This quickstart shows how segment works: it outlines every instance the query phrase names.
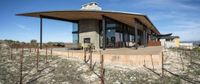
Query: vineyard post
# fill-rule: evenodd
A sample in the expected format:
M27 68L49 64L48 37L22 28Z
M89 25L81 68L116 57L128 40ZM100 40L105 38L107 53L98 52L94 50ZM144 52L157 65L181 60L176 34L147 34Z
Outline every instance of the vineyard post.
M89 54L90 64L90 69L92 69L92 48L90 48L89 50L90 56Z
M86 49L84 47L84 61L86 64Z
M162 77L164 77L164 53L162 51Z
M104 84L104 65L103 67L104 60L104 56L103 53L102 55L100 51L100 61L101 67L100 68L101 72L100 70L101 74L100 76L101 80L101 84Z
M37 60L36 64L37 68L37 72L38 71L38 67L39 57L39 47L37 45L37 58L36 56Z
M52 56L52 46L51 48L51 58Z
M20 84L22 84L22 75L23 63L23 58L24 50L22 46L22 49L20 57Z
M10 52L11 56L11 60L12 60L13 54L12 53L13 51L12 46Z
M47 60L47 54L48 56L47 49L48 49L46 45L46 63L48 63Z

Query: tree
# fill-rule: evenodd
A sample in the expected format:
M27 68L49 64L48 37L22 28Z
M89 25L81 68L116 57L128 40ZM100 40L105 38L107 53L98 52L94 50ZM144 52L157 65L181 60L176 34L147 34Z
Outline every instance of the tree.
M37 44L37 40L34 40L34 39L29 42L32 44Z

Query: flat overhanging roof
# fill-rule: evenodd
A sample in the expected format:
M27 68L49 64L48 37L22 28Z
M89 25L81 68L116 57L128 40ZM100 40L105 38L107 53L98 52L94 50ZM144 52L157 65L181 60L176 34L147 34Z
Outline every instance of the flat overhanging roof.
M134 27L134 18L135 18L139 19L142 23L155 32L155 33L160 34L160 33L157 29L152 23L147 16L142 14L136 13L123 12L117 11L103 11L87 10L68 10L64 11L53 11L39 12L25 13L21 14L17 14L17 16L26 16L33 17L37 17L41 18L39 17L45 18L54 19L66 21L77 22L78 20L85 19L96 19L101 20L103 16L105 16L111 18L120 22L128 25L132 27Z

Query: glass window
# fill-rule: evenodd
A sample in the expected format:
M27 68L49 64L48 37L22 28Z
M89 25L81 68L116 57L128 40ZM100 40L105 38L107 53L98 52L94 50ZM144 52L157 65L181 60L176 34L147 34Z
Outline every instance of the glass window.
M79 35L78 32L78 24L77 23L73 23L72 28L73 39L73 43L78 43L79 38L78 35Z
M123 40L123 34L119 32L116 32L115 35L116 39L115 40L115 47L124 47L122 46Z
M73 23L73 27L72 32L77 32L78 30L78 24L77 23Z
M133 42L134 42L134 35L130 35L130 41Z
M113 29L110 29L106 30L107 43L107 47L114 47L115 43L115 30Z
M107 24L107 28L115 28L116 26L116 24L114 23L112 24Z
M73 35L73 43L78 43L78 35L79 34L75 33Z

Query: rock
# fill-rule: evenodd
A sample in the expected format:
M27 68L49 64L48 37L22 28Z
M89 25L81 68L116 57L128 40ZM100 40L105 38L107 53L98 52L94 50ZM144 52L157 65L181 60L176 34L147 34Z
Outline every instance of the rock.
M87 65L83 65L77 69L78 72L82 71L80 72L85 72L89 70L89 67Z

